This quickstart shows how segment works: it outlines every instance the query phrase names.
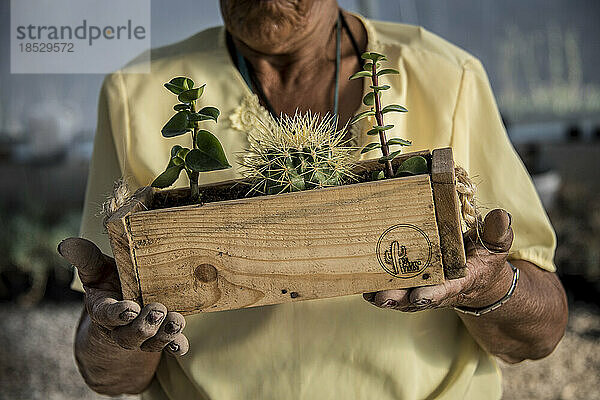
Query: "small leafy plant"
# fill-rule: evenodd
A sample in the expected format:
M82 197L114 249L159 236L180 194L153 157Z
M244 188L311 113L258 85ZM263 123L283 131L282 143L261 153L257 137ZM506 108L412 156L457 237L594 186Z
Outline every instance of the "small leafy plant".
M208 106L197 110L197 102L203 93L205 85L194 88L194 81L186 77L177 77L164 84L169 91L176 95L179 101L173 108L176 112L169 120L161 130L162 134L165 138L176 137L190 132L192 137L192 149L176 145L172 147L169 162L165 170L150 185L157 188L165 188L171 186L178 178L184 169L187 173L190 183L190 198L191 202L197 202L200 196L198 183L199 173L226 169L231 167L227 159L219 139L208 130L200 129L200 122L211 120L217 122L220 112L217 108Z
M366 61L362 70L349 77L350 80L362 78L371 78L370 92L363 97L363 104L370 106L369 110L359 113L350 120L351 125L362 119L374 116L377 123L367 133L367 135L379 135L379 143L370 143L361 150L361 154L380 149L382 154L378 161L385 166L383 171L375 175L376 179L388 178L410 174L427 173L427 161L421 156L412 157L403 162L395 172L393 168L392 161L401 154L402 149L390 152L390 146L410 146L411 142L401 138L386 139L386 131L392 129L394 125L384 123L384 115L391 112L407 112L406 108L400 105L392 104L382 107L381 98L382 92L391 89L389 85L379 83L379 78L384 75L399 74L397 70L390 68L381 68L381 61L387 61L386 56L375 52L364 52L361 57Z
M353 177L351 170L354 165L354 153L356 149L345 145L344 135L345 129L337 130L337 117L330 115L322 116L308 112L304 114L298 112L293 116L283 115L271 124L259 124L254 131L248 134L250 146L240 163L246 168L245 175L249 177L253 185L249 193L274 194L324 187L341 185Z

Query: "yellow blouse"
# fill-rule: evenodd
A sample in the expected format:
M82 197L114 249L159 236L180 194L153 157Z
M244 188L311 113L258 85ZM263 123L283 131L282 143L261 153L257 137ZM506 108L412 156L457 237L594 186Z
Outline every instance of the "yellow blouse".
M411 314L374 308L358 296L344 297L189 316L185 332L190 340L190 353L180 358L163 356L152 385L144 394L143 399L379 399L500 399L501 378L493 357L479 347L452 309L432 310ZM476 58L418 26L361 20L368 31L369 50L387 54L389 64L400 71L400 75L386 76L393 88L385 93L387 100L407 106L409 113L389 115L386 122L395 124L394 134L413 141L410 151L452 146L457 164L464 166L478 185L478 199L482 213L499 206L512 213L515 236L511 258L528 260L542 268L554 271L555 235L528 175L506 136L484 68ZM81 235L97 243L106 253L111 253L98 211L116 179L124 175L136 185L147 185L166 167L170 148L175 144L190 146L188 135L164 140L159 130L172 114L173 97L161 85L175 76L185 75L207 85L202 101L220 109L223 117L212 131L219 137L232 164L248 144L244 130L251 128L253 119L266 112L260 108L230 59L225 44L223 26L206 30L181 42L152 51L151 74L128 74L126 68L107 77L100 94L97 132L89 176ZM201 175L203 183L240 177L235 165L232 169ZM361 145L372 139L363 133L354 138ZM184 173L176 184L187 185Z

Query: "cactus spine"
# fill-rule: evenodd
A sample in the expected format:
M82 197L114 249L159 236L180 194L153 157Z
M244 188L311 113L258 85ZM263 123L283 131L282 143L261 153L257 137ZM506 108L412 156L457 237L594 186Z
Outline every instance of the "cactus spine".
M340 185L353 178L352 169L354 163L356 148L346 146L345 129L337 130L337 118L327 113L323 118L318 114L296 112L294 116L283 115L277 120L259 124L254 131L248 133L250 147L240 161L244 168L243 173L252 180L251 193L273 194Z

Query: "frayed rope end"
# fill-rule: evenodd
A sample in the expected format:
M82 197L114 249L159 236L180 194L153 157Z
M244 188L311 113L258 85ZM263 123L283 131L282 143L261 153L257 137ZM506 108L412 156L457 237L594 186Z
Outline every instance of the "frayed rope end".
M461 210L461 216L467 228L470 229L478 227L478 222L482 219L477 209L475 197L476 191L476 186L470 178L466 170L459 166L455 168L456 184L456 188Z
M111 194L107 198L102 205L101 214L103 218L103 224L105 225L112 215L121 207L128 203L131 199L134 193L128 179L124 178L121 178L114 183L113 190Z

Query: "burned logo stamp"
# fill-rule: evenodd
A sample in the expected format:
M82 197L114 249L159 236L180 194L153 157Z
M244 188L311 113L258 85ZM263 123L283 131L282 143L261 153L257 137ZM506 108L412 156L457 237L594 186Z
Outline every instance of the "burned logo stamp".
M417 276L422 272L430 265L432 254L432 245L426 233L418 227L411 224L398 224L388 228L383 232L378 241L376 250L377 258L382 268L391 275L398 278L411 278Z

